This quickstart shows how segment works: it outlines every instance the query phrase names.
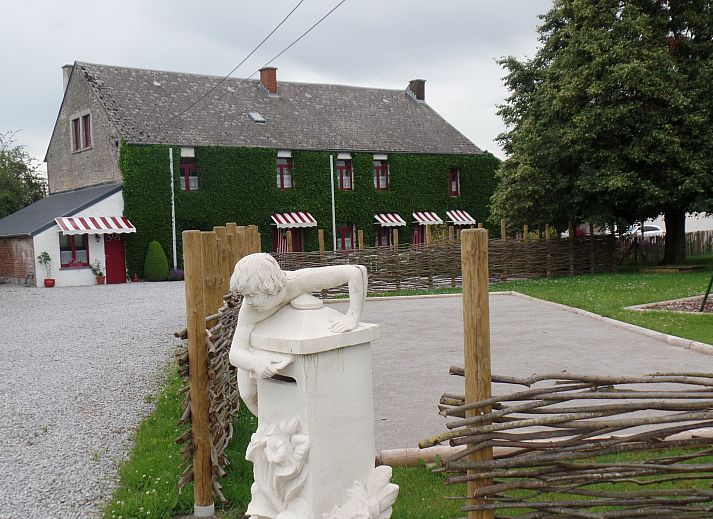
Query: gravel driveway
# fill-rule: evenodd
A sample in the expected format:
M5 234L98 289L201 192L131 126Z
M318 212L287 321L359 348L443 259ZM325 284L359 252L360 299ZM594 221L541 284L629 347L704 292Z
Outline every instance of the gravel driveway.
M117 465L127 457L135 428L153 408L146 397L154 391L178 342L171 334L185 321L183 282L76 287L28 288L0 285L0 435L3 446L0 453L0 519L79 519L99 516L101 504L109 498L115 485Z

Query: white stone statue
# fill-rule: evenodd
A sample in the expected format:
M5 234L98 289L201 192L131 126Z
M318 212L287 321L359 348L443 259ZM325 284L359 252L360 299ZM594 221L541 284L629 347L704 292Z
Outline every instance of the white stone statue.
M243 303L240 309L237 326L232 342L229 356L231 364L238 368L238 383L240 396L250 411L257 416L258 412L258 401L256 377L269 378L291 363L293 356L255 349L250 344L250 335L257 324L273 315L281 308L303 294L348 284L349 292L349 309L345 315L332 319L329 330L338 333L353 330L359 322L367 289L367 273L365 267L358 265L340 265L283 272L272 256L262 253L247 255L237 263L230 280L230 290L243 295Z

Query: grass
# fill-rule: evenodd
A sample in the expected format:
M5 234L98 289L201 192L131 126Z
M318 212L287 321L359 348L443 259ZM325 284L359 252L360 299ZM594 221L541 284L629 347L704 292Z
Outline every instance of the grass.
M669 312L637 312L623 309L628 306L701 294L706 288L713 266L713 255L694 259L690 262L706 265L706 270L697 272L648 274L622 273L499 283L492 285L491 291L514 290L536 297L580 308L613 318L666 333L713 344L713 315L688 315ZM193 511L192 485L180 496L176 487L183 465L175 440L183 431L176 425L181 413L180 379L176 374L166 375L159 397L147 397L147 402L155 401L156 409L140 426L130 458L120 471L121 483L105 510L105 519L151 518L164 519ZM464 487L456 485L448 487L442 486L442 478L422 466L413 468L394 468L393 479L401 488L400 495L394 507L393 519L448 518L461 516L462 500L445 498L464 494ZM242 410L235 420L235 437L227 452L231 465L221 483L230 505L222 509L219 516L225 519L241 519L250 497L250 485L252 481L252 467L244 458L244 451L256 426L256 419ZM460 289L442 289L430 291L404 291L378 295L412 295L442 293L459 293Z

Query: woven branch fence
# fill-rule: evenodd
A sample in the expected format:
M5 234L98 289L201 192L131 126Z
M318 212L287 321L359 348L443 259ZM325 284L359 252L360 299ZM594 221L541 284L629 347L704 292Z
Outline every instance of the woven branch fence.
M633 238L629 238L622 240L621 250L620 254L622 262L626 263L654 265L660 263L664 257L665 247L665 237L656 236L646 238L636 237L636 246ZM685 241L686 257L713 254L713 230L704 230L702 231L695 231L686 233Z
M459 241L425 246L400 246L396 249L388 247L365 248L348 251L338 251L279 253L272 254L284 270L339 264L360 264L367 267L369 274L369 292L375 292L458 287L462 285L461 260L461 245ZM509 239L503 240L497 239L489 240L489 254L490 274L491 280L561 276L614 271L619 261L621 243L610 237L596 236L591 238L537 240ZM341 287L328 292L331 294L342 293L347 289Z
M496 388L507 387L489 399L466 403L463 395L446 394L441 398L440 412L451 419L447 424L448 432L425 440L419 446L428 447L444 442L468 447L441 463L437 471L447 473L446 485L477 480L482 483L462 511L496 511L494 517L514 516L530 519L565 517L596 519L713 517L713 439L699 430L713 425L713 373L663 373L637 377L612 377L568 374L564 373L535 376L525 379L493 375L492 380ZM497 448L491 460L467 461L469 455L486 447ZM451 368L451 374L464 375L464 368ZM477 415L466 418L466 412L474 410ZM512 390L514 384L528 388Z

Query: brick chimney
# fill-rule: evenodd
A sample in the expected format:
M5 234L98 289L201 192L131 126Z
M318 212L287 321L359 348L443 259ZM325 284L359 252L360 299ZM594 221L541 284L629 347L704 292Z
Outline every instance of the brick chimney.
M409 82L408 89L418 101L425 101L425 79L414 79Z
M267 67L260 69L260 81L263 87L271 94L277 94L277 84L276 73L277 69L274 67Z
M62 66L63 78L63 92L66 91L70 77L73 68L73 64L67 64Z

